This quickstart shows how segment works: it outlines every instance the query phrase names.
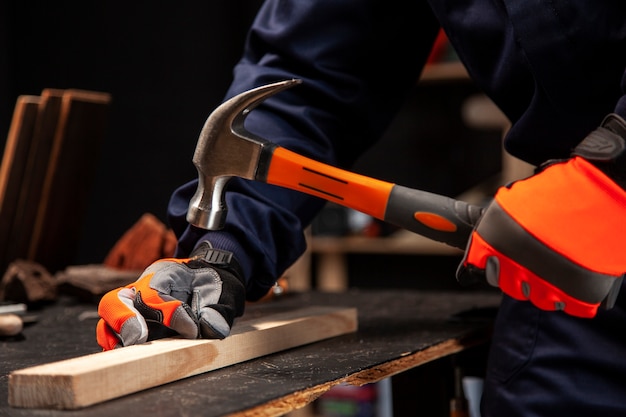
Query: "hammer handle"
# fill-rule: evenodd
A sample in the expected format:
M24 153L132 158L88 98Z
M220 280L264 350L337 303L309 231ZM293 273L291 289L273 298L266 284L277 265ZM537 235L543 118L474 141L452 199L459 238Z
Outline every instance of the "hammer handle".
M474 226L482 214L483 208L444 196L401 186L344 170L313 160L281 147L271 147L264 149L271 155L266 155L265 172L257 173L257 179L272 184L306 193L359 211L386 222L458 248L464 249Z

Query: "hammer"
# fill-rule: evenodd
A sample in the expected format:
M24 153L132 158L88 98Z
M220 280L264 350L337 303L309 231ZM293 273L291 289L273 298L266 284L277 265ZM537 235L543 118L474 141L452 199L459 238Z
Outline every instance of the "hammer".
M409 188L351 172L316 161L286 149L247 131L244 126L245 119L250 112L267 98L295 85L300 84L301 80L293 79L261 86L236 95L219 106L209 115L201 131L193 158L193 162L199 174L198 188L191 200L187 215L187 222L197 227L209 230L219 230L224 226L227 210L224 193L229 179L235 176L267 183L299 191L360 211L383 221L457 248L465 249L471 232L483 212L483 208L444 196Z

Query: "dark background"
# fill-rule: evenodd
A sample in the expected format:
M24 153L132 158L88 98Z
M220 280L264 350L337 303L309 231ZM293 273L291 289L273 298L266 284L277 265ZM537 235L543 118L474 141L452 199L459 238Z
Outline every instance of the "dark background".
M174 189L196 175L191 159L199 131L211 110L220 103L231 80L231 69L240 56L246 31L262 1L254 0L221 0L178 2L166 1L109 1L79 2L66 0L33 2L3 0L0 5L0 150L4 147L15 100L21 94L39 95L43 88L78 88L112 93L112 102L107 131L98 168L88 211L85 215L83 236L76 263L101 262L117 239L145 212L151 212L163 220L169 196Z
M148 211L165 221L167 201L174 188L197 176L191 160L198 135L206 117L221 101L231 80L233 66L239 59L247 30L262 0L154 1L76 1L65 0L32 2L1 0L0 5L0 150L3 149L16 98L24 94L38 95L45 88L77 88L111 93L113 101L101 157L95 161L97 172L87 210L81 222L83 229L75 264L100 263L120 236ZM500 131L469 131L461 121L460 108L466 97L480 92L467 79L417 86L382 141L357 163L356 171L405 185L453 196L475 183L496 173L500 167ZM459 288L453 278L458 259L447 256L424 257L418 261L415 256L349 255L351 284L372 287ZM436 390L441 387L431 383L450 370L434 363L427 380ZM410 375L411 381L400 380L399 386L413 386L415 375Z
M220 103L231 80L233 67L241 53L247 30L262 0L222 0L179 2L149 1L120 2L116 1L78 2L66 0L33 3L16 0L4 0L0 5L0 150L4 147L15 100L21 94L39 94L43 88L78 88L112 93L112 106L101 157L94 161L98 168L87 212L82 220L83 230L75 264L101 262L119 237L147 211L164 221L168 197L176 187L197 176L191 160L199 132L208 114ZM470 132L463 126L459 108L464 99L478 91L468 80L418 86L380 144L360 160L354 170L393 182L453 196L499 169L499 132Z

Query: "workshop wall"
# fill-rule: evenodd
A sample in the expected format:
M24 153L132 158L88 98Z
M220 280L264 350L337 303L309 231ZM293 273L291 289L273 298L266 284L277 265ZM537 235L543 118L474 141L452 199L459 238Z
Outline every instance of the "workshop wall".
M0 4L0 150L4 147L15 100L21 94L39 95L43 88L75 88L109 92L113 98L108 128L100 159L88 211L85 215L82 240L76 263L100 262L119 237L147 211L164 220L167 201L175 187L196 176L191 160L198 134L207 115L222 99L231 79L231 70L240 55L247 29L261 3L260 0L220 0L173 3L161 1L119 2L78 2L67 0L34 3L8 0Z

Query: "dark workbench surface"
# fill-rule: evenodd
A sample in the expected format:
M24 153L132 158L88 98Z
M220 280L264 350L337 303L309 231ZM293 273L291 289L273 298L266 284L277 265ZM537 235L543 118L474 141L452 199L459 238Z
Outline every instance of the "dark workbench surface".
M294 405L302 405L340 381L365 382L378 379L420 364L420 355L435 349L433 355L445 356L456 345L462 347L487 338L490 320L476 320L481 314L469 314L470 319L460 319L454 314L467 310L479 312L485 307L496 307L500 296L494 292L422 292L401 290L393 291L354 291L341 294L306 293L285 295L277 300L248 307L248 314L259 314L263 311L308 305L357 306L359 314L359 328L358 332L286 351L183 380L76 411L17 409L8 406L8 374L14 370L100 351L95 342L96 306L65 298L39 312L38 322L25 328L21 340L0 340L0 416L84 416L105 417L124 415L160 417L201 416L219 416L251 410L249 415L271 415L272 406L283 411Z

